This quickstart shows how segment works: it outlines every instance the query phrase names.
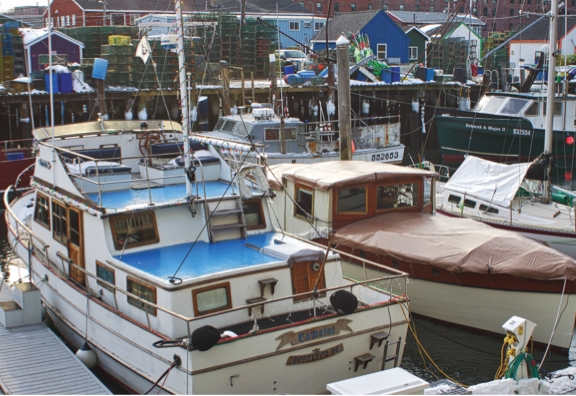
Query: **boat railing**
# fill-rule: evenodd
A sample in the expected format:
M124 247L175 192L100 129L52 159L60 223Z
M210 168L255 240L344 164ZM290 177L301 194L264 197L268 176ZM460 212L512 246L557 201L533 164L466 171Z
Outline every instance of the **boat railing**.
M0 141L0 150L3 154L0 160L18 160L22 159L31 158L34 148L34 139L28 138L30 139L17 139L4 141ZM9 154L16 154L21 152L24 156L11 158Z
M364 117L355 117L350 121L354 127L359 126L367 126L391 124L395 124L399 123L401 118L398 114L393 116ZM337 127L339 120L335 119L333 120L329 120L309 122L306 122L305 135L312 135L318 131L328 133L338 131Z

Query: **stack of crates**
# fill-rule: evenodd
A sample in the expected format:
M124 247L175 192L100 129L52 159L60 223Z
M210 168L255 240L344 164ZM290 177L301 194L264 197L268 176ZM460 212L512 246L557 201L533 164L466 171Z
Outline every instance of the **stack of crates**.
M133 74L132 63L136 48L132 43L130 36L120 36L124 39L118 39L119 36L109 36L109 43L115 43L119 42L124 43L123 45L115 44L101 46L101 58L108 61L108 67L106 77L106 83L110 86L123 86L130 85L133 80Z
M247 18L244 25L241 29L241 46L239 52L239 66L243 68L245 72L254 72L256 77L260 78L264 77L268 77L270 71L269 54L273 53L278 48L276 39L276 33L274 29L262 24L255 19L251 18Z
M11 33L0 33L0 73L0 77L2 82L14 79L14 75L15 71L14 68L14 51Z

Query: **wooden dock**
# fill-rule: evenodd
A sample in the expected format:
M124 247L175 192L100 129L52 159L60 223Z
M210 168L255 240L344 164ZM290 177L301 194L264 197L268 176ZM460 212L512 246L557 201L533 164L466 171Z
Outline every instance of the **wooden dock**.
M0 393L11 394L108 394L112 394L95 376L53 332L43 323L6 328L0 323ZM0 302L13 301L13 291L4 283L0 292Z

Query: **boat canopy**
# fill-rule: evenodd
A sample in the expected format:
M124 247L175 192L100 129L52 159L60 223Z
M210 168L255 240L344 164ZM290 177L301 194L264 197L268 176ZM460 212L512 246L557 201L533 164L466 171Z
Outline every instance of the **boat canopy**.
M337 230L333 239L334 244L343 245L356 251L360 250L379 255L387 255L400 260L433 266L455 273L465 273L505 275L538 280L576 280L576 261L569 257L539 242L509 231L497 229L471 219L439 216L416 212L402 212L385 214L350 224Z
M509 207L526 175L531 163L522 163L509 165L492 162L473 156L467 156L463 163L445 185L445 189L457 192L488 201L494 204Z
M434 178L439 175L435 172L421 169L398 166L384 163L357 161L329 161L312 164L282 164L269 167L273 175L268 175L270 186L275 189L282 189L282 180L285 179L302 184L320 191L327 191L334 188L365 183L372 183L398 177L425 177Z

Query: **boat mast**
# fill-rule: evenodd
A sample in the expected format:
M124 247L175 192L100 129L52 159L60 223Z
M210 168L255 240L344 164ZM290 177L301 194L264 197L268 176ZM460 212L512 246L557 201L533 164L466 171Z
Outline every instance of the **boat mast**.
M49 63L49 86L50 90L49 94L50 106L50 115L51 133L52 155L52 175L53 179L52 182L54 187L56 184L56 169L55 165L56 159L56 154L54 146L54 137L55 133L54 126L54 93L53 74L52 51L52 28L51 7L50 0L48 0L48 41Z
M553 125L555 102L555 71L556 61L557 29L556 29L558 17L558 0L551 0L550 21L548 57L549 61L548 66L547 95L545 129L544 151L544 155L552 153ZM551 181L549 179L544 181L544 188L543 195L546 201L549 201L551 195L550 191ZM548 165L548 170L550 170L550 165Z
M184 142L184 152L185 168L187 172L190 167L190 154L189 156L190 147L188 135L189 135L189 122L188 97L186 81L186 77L184 47L184 34L182 10L182 0L174 0L177 29L177 44L179 73L179 84L181 100L182 123L182 127ZM192 195L192 190L191 183L188 177L186 177L186 196L189 197Z

